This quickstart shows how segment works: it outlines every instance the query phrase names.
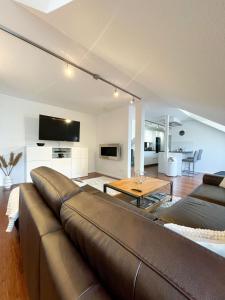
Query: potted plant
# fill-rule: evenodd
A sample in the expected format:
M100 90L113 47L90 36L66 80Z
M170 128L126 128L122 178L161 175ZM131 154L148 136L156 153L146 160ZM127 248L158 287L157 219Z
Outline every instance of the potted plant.
M22 152L16 155L12 152L11 151L8 163L5 158L1 155L0 156L0 168L5 176L4 179L4 186L6 189L10 189L12 184L12 181L10 176L12 172L12 171L19 161L22 156Z

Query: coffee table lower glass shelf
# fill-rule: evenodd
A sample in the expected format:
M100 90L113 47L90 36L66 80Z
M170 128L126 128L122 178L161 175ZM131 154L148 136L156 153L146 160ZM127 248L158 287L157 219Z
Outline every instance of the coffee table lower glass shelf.
M165 196L158 200L154 199L153 200L151 196L140 199L140 205L138 206L138 199L131 200L130 203L133 205L137 206L143 209L150 210L154 210L160 206L164 203L167 202L171 202L172 200L170 195L166 194L163 195Z

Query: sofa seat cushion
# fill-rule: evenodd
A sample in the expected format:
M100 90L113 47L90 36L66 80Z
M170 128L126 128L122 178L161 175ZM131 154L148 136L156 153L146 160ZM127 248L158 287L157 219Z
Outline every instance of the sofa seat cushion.
M225 207L192 197L188 197L179 201L172 206L168 208L163 209L156 213L157 217L162 221L166 223L172 223L176 224L190 227L195 228L209 229L216 230L225 230Z
M189 240L182 237L130 210L120 206L115 202L106 200L96 195L82 192L62 204L61 211L61 217L63 228L73 242L75 246L95 272L114 299L126 300L135 299L141 300L204 299L225 299L225 289L224 280L225 272L221 266L225 266L225 261L218 260L217 256ZM205 288L209 283L214 289Z
M67 200L75 194L80 192L80 187L73 182L72 180L60 173L50 168L46 167L39 167L31 171L31 178L37 189L47 204L53 211L57 216L59 216L62 203Z
M101 285L92 271L71 242L65 234L63 230L43 236L41 243L41 251L40 274L40 300L48 300L52 299L57 300L72 300L76 299L83 300L110 300L110 297L106 291Z
M219 186L212 185L206 184L202 184L193 191L190 195L192 197L193 197L207 201L213 203L225 206L225 189Z

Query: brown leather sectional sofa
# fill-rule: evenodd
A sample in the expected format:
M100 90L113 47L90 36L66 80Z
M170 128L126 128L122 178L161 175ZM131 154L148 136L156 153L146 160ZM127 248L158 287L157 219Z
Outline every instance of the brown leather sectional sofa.
M197 228L217 230L225 230L225 189L219 186L224 177L220 176L206 174L203 177L203 183L198 187L187 197L183 199L171 207L161 211L155 214L156 218L166 223L173 223L186 226Z
M121 299L152 300L209 299L225 300L225 259L190 241L165 228L161 225L154 221L155 216L143 213L138 209L87 186L82 189L77 186L70 180L57 172L45 167L41 167L32 171L33 184L21 184L19 228L24 270L25 275L31 300L70 300Z

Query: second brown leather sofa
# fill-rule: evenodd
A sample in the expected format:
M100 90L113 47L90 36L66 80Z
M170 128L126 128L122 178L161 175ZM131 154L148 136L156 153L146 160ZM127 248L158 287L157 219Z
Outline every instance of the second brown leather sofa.
M225 230L225 189L219 186L219 185L225 177L207 174L203 176L203 183L198 187L187 197L179 201L175 204L168 208L160 210L155 214L156 218L161 221L165 223L173 223L194 228L198 228L216 230Z

